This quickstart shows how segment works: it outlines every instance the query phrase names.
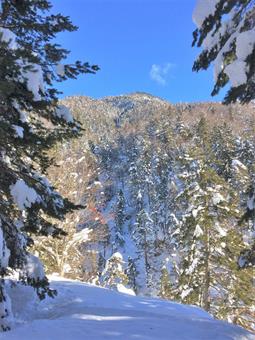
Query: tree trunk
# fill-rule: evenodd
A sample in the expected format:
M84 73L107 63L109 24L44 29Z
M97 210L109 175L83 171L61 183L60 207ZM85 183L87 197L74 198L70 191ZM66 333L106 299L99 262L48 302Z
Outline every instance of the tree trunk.
M203 308L207 311L211 310L210 309L210 298L209 294L210 282L210 268L209 264L210 258L210 240L209 229L207 225L205 229L206 235L206 241L205 260L205 277L203 291Z

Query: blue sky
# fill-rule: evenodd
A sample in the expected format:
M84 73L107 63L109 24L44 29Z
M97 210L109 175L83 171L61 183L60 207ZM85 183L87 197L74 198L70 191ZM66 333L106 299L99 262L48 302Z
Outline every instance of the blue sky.
M70 16L74 24L80 27L77 32L60 34L57 39L63 46L71 51L69 62L77 59L100 65L101 70L96 75L80 76L78 80L70 80L58 86L65 96L78 94L90 96L96 98L133 92L138 91L147 92L166 99L172 102L216 101L222 99L222 95L212 98L210 94L213 84L213 74L211 70L195 73L191 71L193 62L199 50L191 47L192 39L192 33L195 27L192 21L192 13L196 0L52 0L54 11Z

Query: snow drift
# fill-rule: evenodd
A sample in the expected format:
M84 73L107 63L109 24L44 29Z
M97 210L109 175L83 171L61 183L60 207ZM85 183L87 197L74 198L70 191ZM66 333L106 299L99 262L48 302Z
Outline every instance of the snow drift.
M179 340L192 339L199 340L255 339L253 335L241 328L221 321L217 321L200 308L157 299L143 298L120 293L75 281L52 277L52 286L58 290L58 296L54 299L47 299L39 303L34 298L30 287L19 286L10 289L16 321L13 331L0 334L0 339L7 340L85 340L119 339L126 340L140 339L145 340ZM30 300L23 298L30 295Z

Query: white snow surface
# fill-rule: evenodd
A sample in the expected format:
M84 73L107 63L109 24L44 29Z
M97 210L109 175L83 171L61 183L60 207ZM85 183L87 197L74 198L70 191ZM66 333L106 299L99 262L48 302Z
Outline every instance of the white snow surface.
M38 202L41 200L40 196L37 194L35 190L27 185L23 179L18 179L15 184L10 186L10 192L12 196L14 201L17 205L18 207L21 211L27 209L25 208L30 208L33 203Z
M30 63L28 64L24 64L26 67L27 65L31 66L31 70L23 70L22 73L23 78L26 80L28 90L32 92L34 97L34 101L40 101L42 98L40 92L44 93L45 89L44 88L44 84L43 71L41 66L37 64L33 63L34 64Z
M222 202L226 200L224 198L221 194L217 192L215 193L214 194L212 198L212 201L213 205L217 205Z
M2 41L8 43L8 47L11 49L17 49L16 36L12 31L6 28L0 28L0 32L1 38Z
M64 77L65 75L65 65L60 63L55 66L55 71L59 76Z
M247 82L247 66L246 62L237 59L237 60L226 66L224 71L227 75L229 78L232 87L237 87Z
M236 41L236 53L237 59L244 61L245 61L247 57L251 54L254 48L255 42L255 28L252 29L247 31L242 32L237 36Z
M199 225L197 224L194 232L194 236L198 238L199 237L202 235L203 235L203 231Z
M29 278L32 278L36 280L39 279L43 279L45 275L42 263L40 261L37 257L31 254L29 254L29 255L27 258L27 262L25 268L26 273Z
M18 321L11 332L0 333L0 339L5 340L96 340L110 339L133 340L137 339L142 340L207 340L254 339L254 335L239 327L214 319L200 308L156 299L142 298L121 293L75 281L64 279L57 277L52 277L52 286L58 290L58 296L54 299L48 298L40 303L35 301L30 288L22 286L17 287L8 293L12 296L14 316ZM29 298L29 303L24 303L24 297Z
M217 3L221 0L197 0L195 8L193 12L192 18L194 23L200 28L202 25L205 19L214 14L215 12Z
M63 105L59 105L56 110L55 113L56 116L65 120L66 122L71 123L73 122L73 117L70 111L67 107Z
M134 291L131 289L126 287L122 284L118 283L117 286L117 291L121 293L123 293L134 296L136 295Z
M12 125L13 130L14 128L15 133L15 137L23 138L24 134L24 130L23 127L16 125Z

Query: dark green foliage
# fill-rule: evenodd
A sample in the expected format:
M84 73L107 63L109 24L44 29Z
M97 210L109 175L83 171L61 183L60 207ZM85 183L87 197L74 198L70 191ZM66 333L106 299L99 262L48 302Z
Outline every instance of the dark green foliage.
M61 197L42 175L54 161L48 155L48 150L55 144L80 135L81 128L79 122L74 120L69 116L57 113L59 109L57 96L59 92L52 86L55 82L77 77L81 73L94 73L98 70L98 66L90 66L87 62L83 63L78 61L71 65L62 65L62 73L56 70L62 60L66 58L69 52L57 44L51 42L59 32L67 31L71 32L77 29L71 22L69 18L58 14L54 15L50 13L51 5L50 1L42 0L31 1L27 0L18 1L10 0L2 0L0 11L0 169L0 225L6 245L10 252L8 266L15 270L20 270L21 281L34 287L41 299L47 294L53 297L54 293L49 287L48 280L40 275L31 278L26 271L26 266L28 253L26 249L32 242L33 234L58 236L64 234L53 220L63 220L67 212L71 212L78 207L68 200ZM25 194L25 188L37 196L31 203L28 198L22 206L17 203L17 199L11 194L11 190L18 182L24 186L21 194ZM5 328L5 316L1 314L2 322L1 326ZM1 268L2 279L6 273L5 268ZM5 298L0 296L0 303L4 304ZM6 40L6 35L12 38Z

